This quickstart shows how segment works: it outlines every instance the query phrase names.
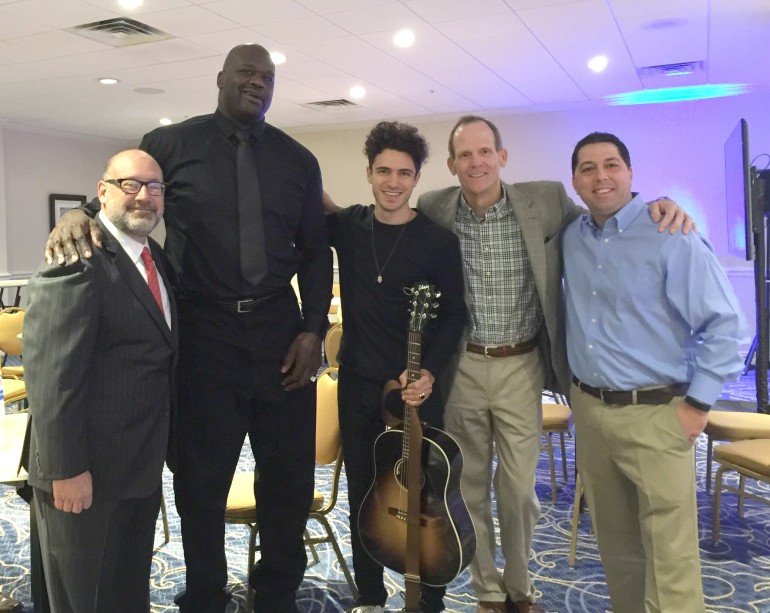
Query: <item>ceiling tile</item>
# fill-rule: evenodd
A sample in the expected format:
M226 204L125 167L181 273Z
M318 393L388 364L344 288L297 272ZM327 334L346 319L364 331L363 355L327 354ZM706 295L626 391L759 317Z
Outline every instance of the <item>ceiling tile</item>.
M252 26L313 16L312 12L291 0L222 0L205 5L206 9L233 21L243 26Z
M148 13L142 17L145 23L177 37L183 37L238 28L240 24L202 7L196 6L188 6L188 7L157 12Z
M254 31L277 41L282 44L296 44L345 37L348 33L321 17L314 16L305 18L253 26Z

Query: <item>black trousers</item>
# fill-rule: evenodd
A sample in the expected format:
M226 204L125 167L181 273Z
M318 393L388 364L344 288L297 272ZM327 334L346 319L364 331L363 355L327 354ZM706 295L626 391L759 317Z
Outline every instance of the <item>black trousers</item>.
M348 486L351 538L355 579L359 592L359 605L385 605L387 598L383 577L383 567L369 556L361 542L358 530L358 515L366 495L375 477L375 469L373 452L375 440L386 428L381 416L383 382L361 377L340 366L338 384L338 399L342 446ZM445 588L422 585L421 591L421 608L424 613L437 613L444 610L443 599ZM420 417L435 427L441 427L441 413L439 403L435 400L430 403L426 402L420 409Z
M307 562L303 534L313 495L315 459L315 385L309 385L289 393L281 387L280 367L287 348L301 328L295 300L292 313L273 303L266 310L233 315L184 303L180 304L179 418L174 425L177 459L174 483L177 509L180 515L186 570L186 594L179 602L182 613L223 613L230 598L226 592L227 568L224 546L224 514L227 496L246 434L249 438L259 476L255 488L262 557L249 576L255 591L255 611L261 613L296 612L295 593L302 580Z
M161 490L160 485L153 494L144 498L121 500L103 500L97 495L89 509L77 514L55 510L52 493L35 488L32 502L36 511L49 601L52 613L100 613L149 612L149 581L153 552L156 520L160 509Z

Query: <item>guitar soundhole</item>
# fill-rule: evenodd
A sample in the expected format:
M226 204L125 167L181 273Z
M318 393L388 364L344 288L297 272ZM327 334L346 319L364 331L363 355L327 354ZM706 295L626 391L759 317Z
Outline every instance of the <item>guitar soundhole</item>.
M403 459L399 459L395 464L393 469L396 481L402 489L407 490L406 480L406 476L404 473L405 469L404 467L405 463ZM425 482L425 477L424 472L421 471L420 478L420 489L423 489Z

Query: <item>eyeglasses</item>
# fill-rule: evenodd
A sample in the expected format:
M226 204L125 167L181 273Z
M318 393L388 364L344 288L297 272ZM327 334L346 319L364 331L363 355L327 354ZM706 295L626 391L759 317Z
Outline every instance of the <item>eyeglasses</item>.
M146 186L148 193L153 196L161 196L165 194L166 185L164 182L154 181L145 182L134 179L126 178L120 179L107 179L103 182L118 186L125 194L136 194L141 190L143 186Z

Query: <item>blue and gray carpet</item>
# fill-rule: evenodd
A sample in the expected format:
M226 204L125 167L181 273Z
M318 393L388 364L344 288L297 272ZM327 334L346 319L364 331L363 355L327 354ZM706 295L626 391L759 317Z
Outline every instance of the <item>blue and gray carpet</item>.
M770 507L754 501L747 501L744 518L737 517L737 498L728 492L723 496L722 537L717 545L711 545L711 496L705 492L705 436L697 443L698 494L702 568L708 611L722 613L770 613ZM552 503L547 457L543 452L537 474L537 490L543 508L536 532L530 564L538 599L549 612L603 613L610 608L604 578L587 512L581 516L576 565L570 569L568 559L575 478L564 484L560 479L556 504ZM23 602L25 613L33 612L30 595L29 518L27 505L9 486L0 486L0 590ZM184 562L170 474L165 474L164 485L172 537L170 543L164 544L159 520L151 584L152 613L176 611L172 598L184 585ZM339 613L353 606L351 594L330 547L323 545L318 548L321 562L309 567L298 596L300 610L304 613ZM247 561L248 529L243 526L228 526L226 536L230 588L234 595L228 613L246 611L244 585ZM446 606L449 613L476 613L476 603L466 571L448 587ZM754 410L753 374L730 386L723 396L723 409ZM332 522L347 561L351 565L346 493L343 480L342 495ZM388 609L398 611L403 606L401 577L388 574L387 581L389 595ZM750 489L770 498L770 487L750 483ZM318 484L330 481L330 469L318 470ZM567 440L570 472L574 468L572 439ZM251 465L246 449L239 469L248 470Z

